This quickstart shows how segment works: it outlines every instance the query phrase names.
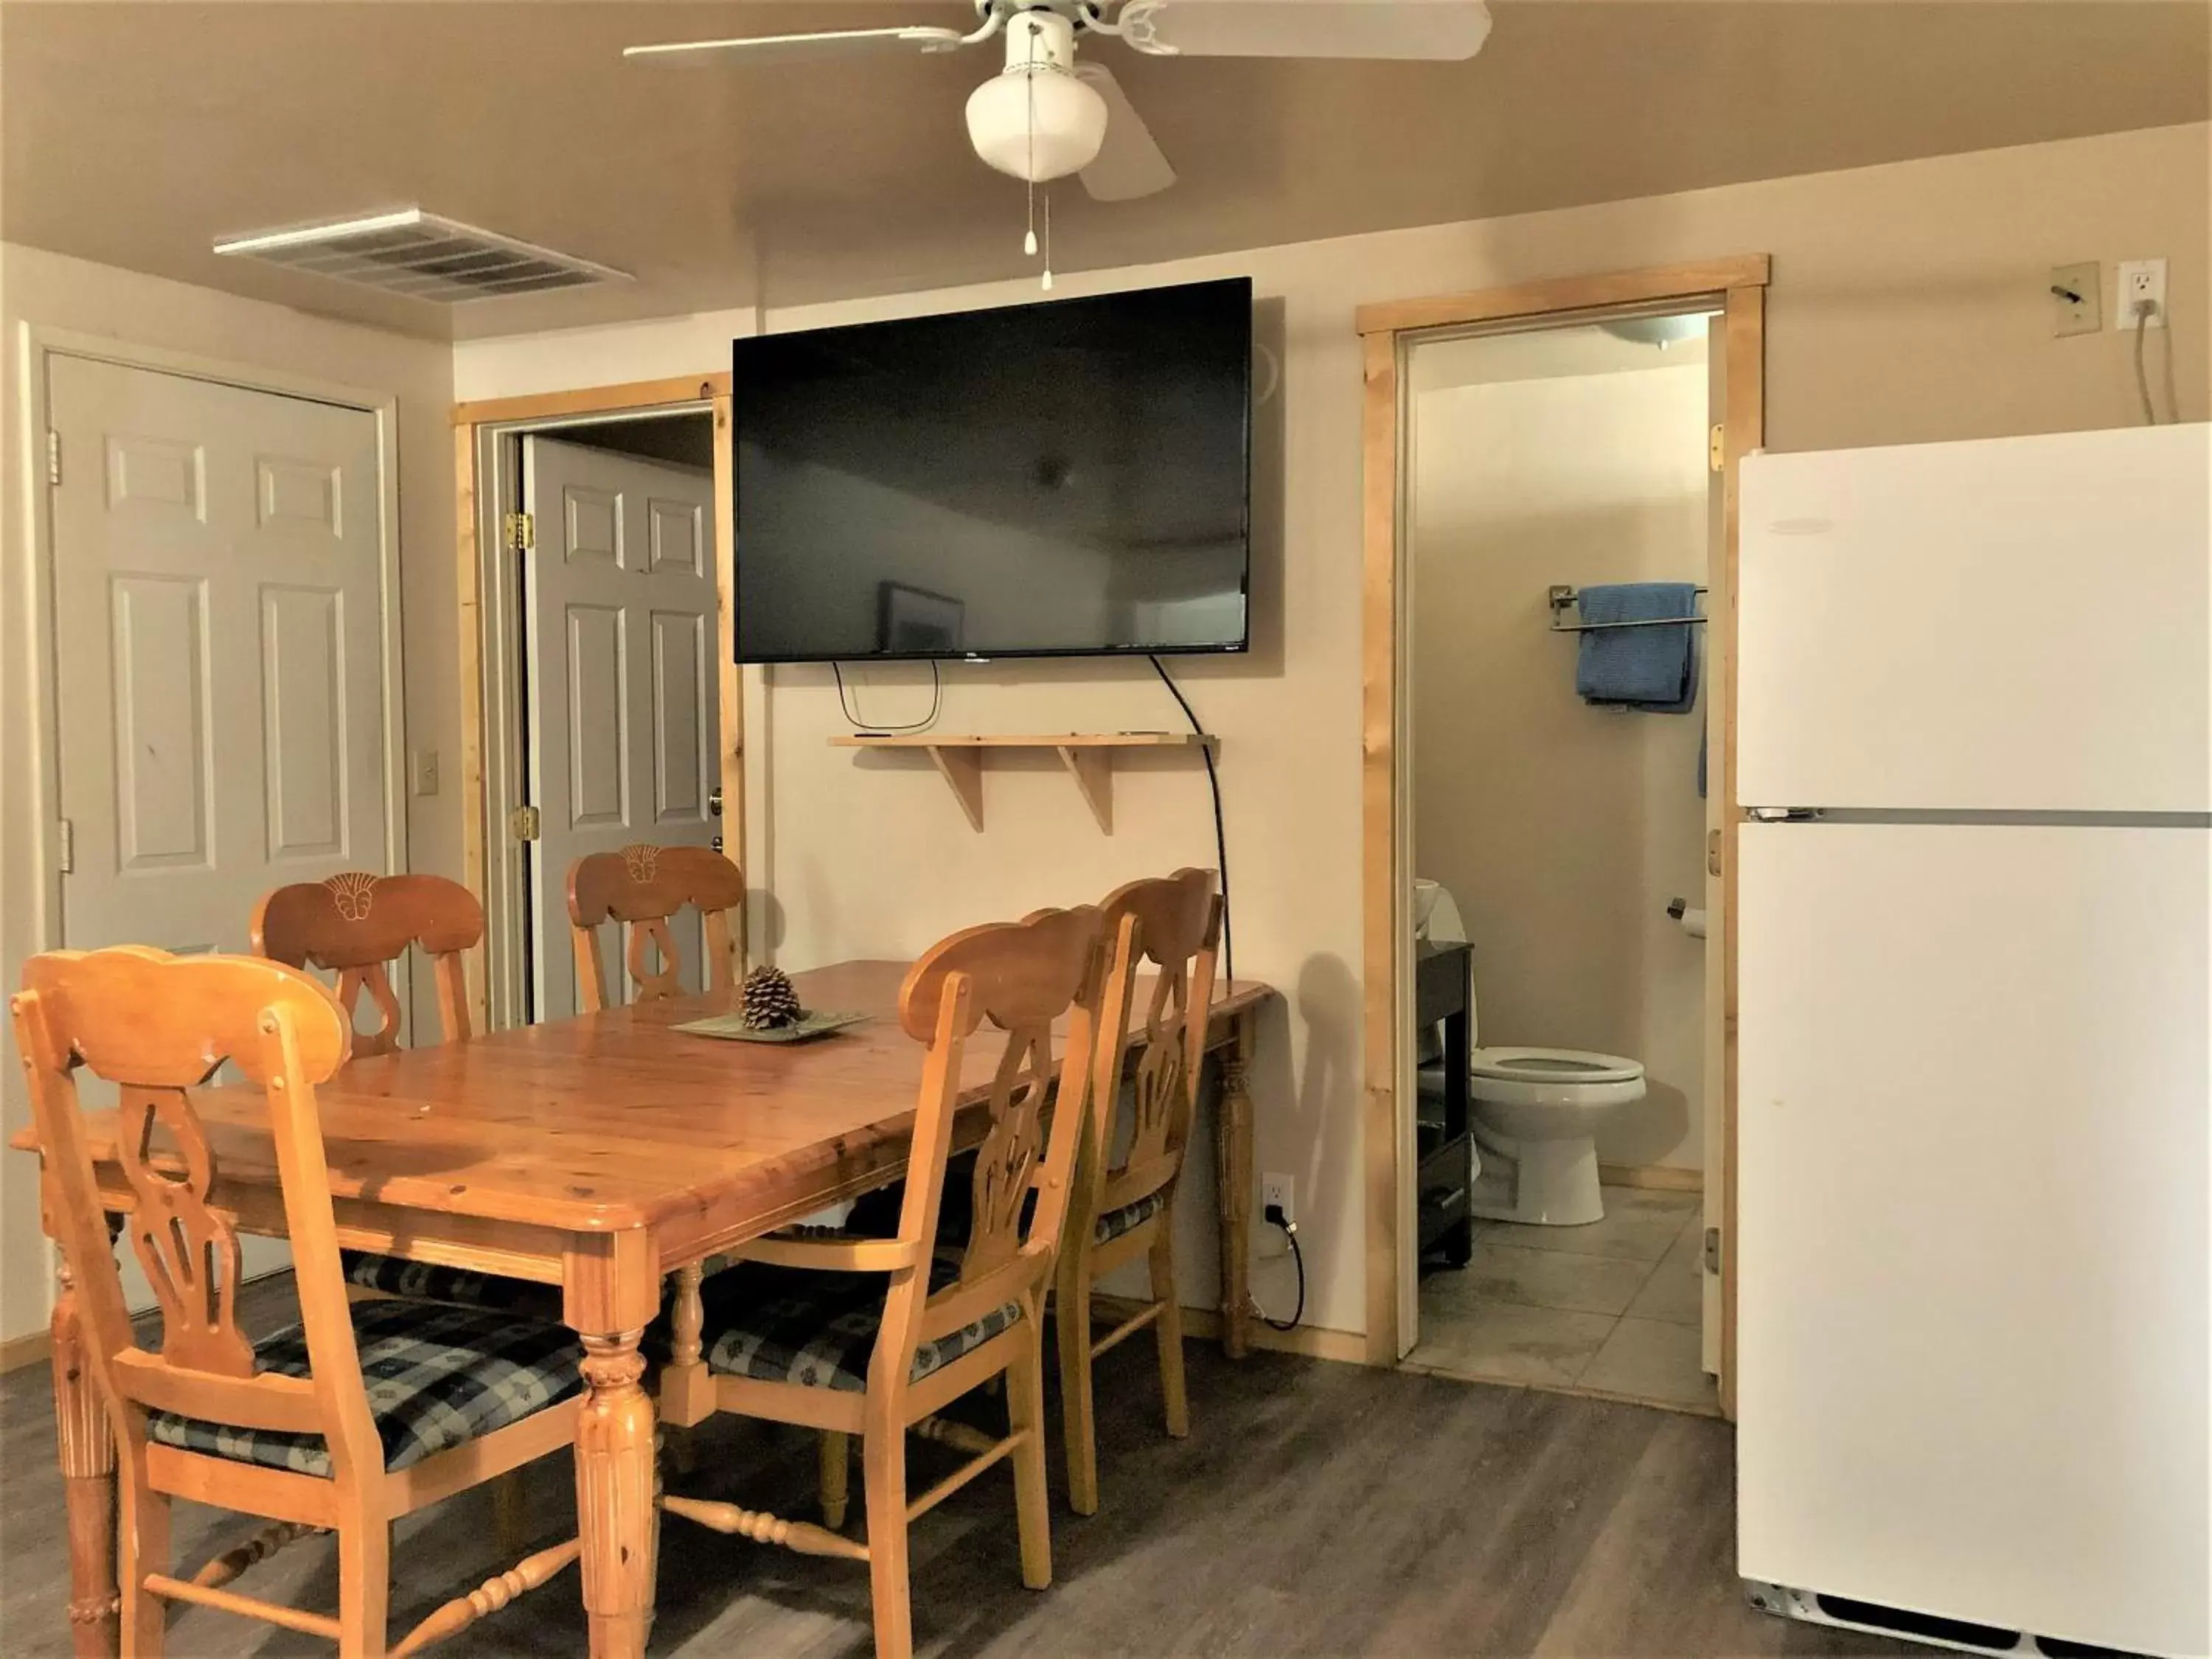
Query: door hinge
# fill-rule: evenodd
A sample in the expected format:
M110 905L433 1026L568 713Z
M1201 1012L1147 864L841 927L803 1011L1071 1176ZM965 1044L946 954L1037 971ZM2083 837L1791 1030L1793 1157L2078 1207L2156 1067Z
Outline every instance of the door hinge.
M65 875L74 873L74 828L72 819L64 818L59 821L58 863L59 872Z
M1723 873L1723 832L1717 828L1709 831L1707 840L1707 868L1709 875L1719 878Z
M1709 1227L1705 1230L1703 1243L1703 1261L1705 1272L1712 1274L1719 1274L1722 1271L1722 1255L1721 1230L1717 1227Z
M509 824L511 837L517 842L535 842L541 837L542 822L540 810L533 805L515 808L510 814Z
M502 534L506 547L510 550L521 551L533 550L535 546L534 515L526 512L514 512L505 514L502 523Z
M46 436L47 480L50 485L58 486L62 481L61 451L61 439L58 429L49 428Z
M1724 470L1726 452L1724 426L1717 422L1711 428L1709 437L1709 456L1711 471L1717 474Z

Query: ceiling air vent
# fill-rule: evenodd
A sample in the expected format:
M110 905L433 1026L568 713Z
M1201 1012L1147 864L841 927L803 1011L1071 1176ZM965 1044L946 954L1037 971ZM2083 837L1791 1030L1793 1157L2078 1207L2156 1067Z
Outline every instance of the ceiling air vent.
M627 273L413 209L224 239L213 245L216 254L248 257L391 292L444 303L626 281Z

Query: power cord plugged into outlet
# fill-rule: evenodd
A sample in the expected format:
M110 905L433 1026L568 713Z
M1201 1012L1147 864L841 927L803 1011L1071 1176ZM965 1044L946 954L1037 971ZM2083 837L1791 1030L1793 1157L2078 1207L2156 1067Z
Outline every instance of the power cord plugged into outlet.
M1287 1331L1295 1328L1302 1320L1306 1292L1306 1279L1297 1224L1290 1219L1280 1202L1269 1202L1264 1206L1262 1218L1265 1222L1280 1230L1288 1243L1297 1272L1297 1300L1293 1314L1288 1321L1278 1321L1261 1313L1262 1322L1270 1328L1280 1331Z

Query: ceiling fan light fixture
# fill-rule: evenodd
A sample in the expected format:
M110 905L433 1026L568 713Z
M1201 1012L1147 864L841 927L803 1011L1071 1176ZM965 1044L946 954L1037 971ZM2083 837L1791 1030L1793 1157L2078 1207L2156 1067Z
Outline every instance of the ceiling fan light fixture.
M1106 101L1091 86L1066 70L1042 64L1007 70L977 88L967 101L966 118L970 142L977 155L995 171L1040 184L1079 172L1097 158L1104 138L1108 118Z

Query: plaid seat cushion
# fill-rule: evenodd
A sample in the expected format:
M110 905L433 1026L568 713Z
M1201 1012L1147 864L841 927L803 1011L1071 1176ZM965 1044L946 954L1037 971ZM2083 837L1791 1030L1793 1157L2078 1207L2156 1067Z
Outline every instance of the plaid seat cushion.
M410 1301L435 1303L517 1316L556 1324L562 1318L562 1297L560 1286L456 1267L408 1261L373 1252L345 1251L341 1254L348 1283Z
M889 1278L882 1273L826 1272L743 1263L708 1280L703 1288L705 1361L716 1373L862 1393L882 1317ZM1021 1316L1020 1304L1011 1300L966 1327L918 1348L910 1379L917 1382L1012 1328ZM958 1255L940 1250L932 1262L931 1289L941 1289L958 1278Z
M1118 1209L1099 1215L1094 1227L1094 1243L1104 1244L1134 1230L1161 1212L1166 1207L1167 1194L1164 1188Z
M356 1304L351 1310L362 1370L388 1470L397 1470L524 1419L581 1392L581 1346L563 1327L477 1310L396 1301ZM328 1477L332 1468L321 1436L235 1428L167 1412L149 1417L149 1436L156 1442L183 1449L313 1476ZM304 1328L295 1323L254 1344L261 1370L301 1378L310 1375Z

